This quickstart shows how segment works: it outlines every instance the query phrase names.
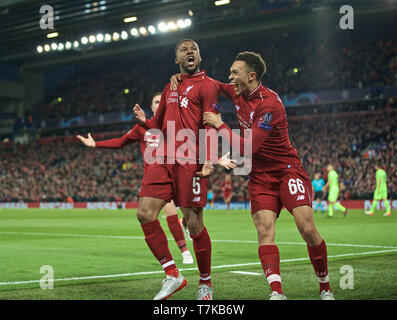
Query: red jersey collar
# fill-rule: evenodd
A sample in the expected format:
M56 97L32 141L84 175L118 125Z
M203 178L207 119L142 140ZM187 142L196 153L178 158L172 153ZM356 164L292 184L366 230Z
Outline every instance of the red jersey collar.
M192 75L188 74L181 74L181 79L192 78L200 76L204 76L206 75L204 70L200 70L202 71L197 72Z
M256 96L258 93L259 92L261 91L259 89L262 85L260 81L258 85L252 92L251 90L251 93L247 96L247 100L252 98Z

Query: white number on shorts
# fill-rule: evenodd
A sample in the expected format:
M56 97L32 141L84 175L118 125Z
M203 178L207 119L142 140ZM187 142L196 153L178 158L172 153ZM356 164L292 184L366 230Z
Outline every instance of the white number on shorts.
M199 184L200 180L200 177L193 177L193 189L192 187L193 194L197 195L200 194L200 182Z
M305 189L302 181L298 178L297 178L295 182L295 179L290 179L288 183L290 194L294 195L295 194L296 194L298 190L301 193L305 193Z

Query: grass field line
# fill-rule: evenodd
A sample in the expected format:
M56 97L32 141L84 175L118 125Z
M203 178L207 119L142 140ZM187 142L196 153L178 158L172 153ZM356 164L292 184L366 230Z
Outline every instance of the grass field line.
M140 272L119 274L107 275L86 276L66 278L54 279L54 281L70 281L77 280L100 279L107 278L128 277L141 275L160 274L165 272L163 270L154 271ZM333 255L328 255L328 259L361 255L369 255L383 253L397 252L397 249L391 249L387 250L373 251L354 253L350 253ZM211 269L221 269L230 268L251 266L256 265L260 265L262 262L250 262L252 263L247 263L224 265L212 266ZM40 280L28 280L26 281L0 282L0 285L13 285L35 283L40 283ZM303 258L298 258L286 259L280 260L280 263L293 262L310 260L308 256ZM199 271L196 267L192 268L180 268L179 271Z
M142 236L126 236L104 235L76 234L52 233L24 232L14 232L0 231L0 234L20 235L43 236L48 236L71 237L95 238L116 239L121 239L142 240L146 239ZM391 249L397 249L397 246L368 245L366 244L352 244L334 243L330 243L326 242L326 246L333 246L356 247L368 248ZM257 240L223 240L211 239L211 242L236 243L253 243L257 244ZM276 241L277 244L294 245L307 245L303 242L290 242ZM173 238L168 238L169 241L173 241Z

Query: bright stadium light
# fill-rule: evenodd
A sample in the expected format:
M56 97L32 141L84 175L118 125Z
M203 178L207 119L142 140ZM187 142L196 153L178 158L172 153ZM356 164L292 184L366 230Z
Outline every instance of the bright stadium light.
M148 32L147 31L145 27L141 27L140 26L139 31L142 35L144 35Z
M119 33L115 32L114 32L112 36L113 41L118 41L120 37Z
M215 5L218 6L225 5L230 3L230 0L217 0L219 1L215 1Z
M192 10L188 10L188 12L189 16L193 16L194 14Z
M51 48L50 47L47 43L44 47L44 49L46 52L50 51Z
M167 32L168 31L168 27L166 23L162 22L161 21L158 25L158 27L159 31L163 32Z
M177 21L177 26L182 29L183 27L184 29L186 25L184 20L180 19Z
M183 21L185 22L185 26L187 27L191 26L192 21L191 20L190 18L187 18Z
M155 34L156 30L157 29L153 26L151 24L148 28L148 30L151 34Z
M71 49L72 45L73 44L69 41L68 40L65 44L65 49L67 50Z
M43 47L39 45L38 47L37 45L37 51L38 53L42 53L43 51Z
M105 34L104 39L105 42L111 42L112 38L110 34Z
M126 31L122 31L121 34L121 38L124 40L128 39L128 33Z
M64 44L63 43L59 43L58 45L58 49L59 51L63 51L64 49Z
M73 43L73 47L76 48L80 47L79 46L79 43L76 39Z
M124 23L128 23L132 22L137 21L137 17L133 16L135 17L127 17L123 19Z
M93 35L90 35L89 38L89 42L91 43L95 43L96 39L97 38Z
M169 30L173 30L172 31L179 29L178 28L174 21L169 21L167 25Z
M51 49L53 50L57 50L58 46L56 43L52 43L51 45Z
M104 40L104 36L101 34L97 34L96 39L98 42L102 42Z
M139 33L137 29L136 28L132 28L130 31L131 35L135 36L135 37L139 35Z
M59 33L58 32L55 32L47 34L47 38L51 38L58 37Z
M86 37L82 37L81 39L81 43L85 45L88 43L88 38Z

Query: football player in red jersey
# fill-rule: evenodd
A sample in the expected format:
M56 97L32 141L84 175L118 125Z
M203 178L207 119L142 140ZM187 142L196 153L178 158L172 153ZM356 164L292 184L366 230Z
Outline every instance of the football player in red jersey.
M145 151L148 144L158 145L160 140L155 136L151 136L143 127L137 124L126 134L119 138L100 141L95 141L89 133L87 138L77 134L77 138L85 145L89 147L117 149L121 148L127 145L138 141L140 142L142 154L145 154ZM179 223L177 210L173 201L168 203L162 208L166 216L167 224L178 246L181 251L184 264L193 264L193 258L186 245L186 242L183 230L181 224ZM155 115L158 108L162 92L155 93L152 99L151 109ZM144 175L151 166L144 162Z
M227 125L222 122L220 114L204 113L204 123L215 127L220 135L227 139L235 150L244 150L244 143L252 143L252 168L248 187L253 221L257 229L259 246L258 253L263 269L271 289L270 300L283 300L287 298L283 293L281 284L279 251L274 241L275 233L275 223L283 206L293 215L297 227L307 246L308 253L315 272L318 278L320 289L320 299L325 300L335 300L329 282L326 244L318 232L313 219L311 182L304 169L297 152L292 146L288 134L288 126L285 109L282 102L277 93L262 85L261 79L266 70L266 66L261 56L253 52L241 52L236 57L230 69L229 84L218 83L221 93L234 102L241 129L252 129L250 137L241 137L233 133Z
M232 198L233 184L230 173L225 175L225 180L222 182L221 187L220 187L223 193L224 201L225 202L227 206L227 210L231 209L230 208L230 203Z
M186 281L177 268L168 249L166 237L158 222L157 216L162 207L172 199L183 213L193 244L200 276L197 300L213 300L213 291L211 283L211 242L203 218L203 210L207 201L208 181L207 177L213 172L213 166L208 160L214 157L207 152L205 165L200 165L200 157L199 130L204 128L202 116L205 111L217 113L219 108L217 101L219 92L216 82L200 70L201 57L197 43L189 39L185 39L178 42L175 48L175 63L179 65L182 80L177 90L171 90L169 84L164 88L159 108L154 117L146 120L145 114L137 104L133 109L138 120L146 129L159 128L164 134L164 163L152 166L150 172L144 178L140 195L140 203L138 211L138 218L141 223L148 245L164 269L167 275L160 291L154 299L166 299L175 292L186 286ZM175 139L175 134L181 134L189 139ZM181 147L185 152L180 152Z

